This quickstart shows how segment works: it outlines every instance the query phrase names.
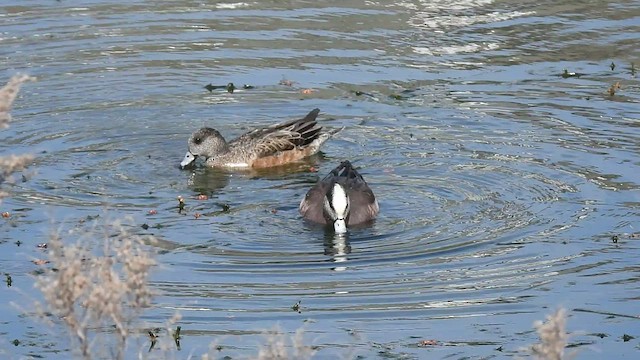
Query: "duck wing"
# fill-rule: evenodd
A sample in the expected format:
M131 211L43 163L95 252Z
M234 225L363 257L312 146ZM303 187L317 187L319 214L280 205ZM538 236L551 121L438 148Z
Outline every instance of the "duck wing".
M302 148L312 143L321 133L322 126L318 126L316 119L320 110L316 108L310 112L303 118L284 122L266 127L256 129L245 134L234 140L233 142L244 143L252 143L259 157L265 157L296 148Z
M340 165L344 168L338 181L342 183L346 190L350 200L350 206L349 225L364 223L373 220L377 215L379 211L379 204L373 192L364 179L352 166L347 160Z
M303 218L321 224L326 224L327 222L324 215L324 201L327 193L333 186L333 182L336 180L331 180L327 181L327 177L317 183L310 189L302 200L299 206L299 210Z

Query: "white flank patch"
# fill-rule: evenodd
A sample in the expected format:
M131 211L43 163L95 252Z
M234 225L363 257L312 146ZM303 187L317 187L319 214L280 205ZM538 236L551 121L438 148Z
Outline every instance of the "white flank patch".
M340 219L345 219L348 205L348 199L343 187L337 183L334 184L332 200L332 206L336 212L336 216Z
M425 55L448 55L462 53L471 53L483 51L487 51L499 49L499 44L495 43L483 43L479 44L475 43L470 43L463 45L458 45L438 47L431 48L425 47L414 47L412 48L415 53Z
M240 8L247 7L250 5L249 4L244 2L240 2L238 3L220 3L215 5L216 8L219 9L235 9Z
M235 168L245 168L249 167L248 163L244 162L245 163L229 163L225 164L226 167Z

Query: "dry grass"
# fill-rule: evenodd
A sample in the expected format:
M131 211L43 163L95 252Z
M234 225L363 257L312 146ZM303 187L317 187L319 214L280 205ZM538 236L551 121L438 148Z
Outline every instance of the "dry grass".
M37 306L41 309L47 309L63 322L70 336L75 355L85 359L100 358L107 354L110 359L123 359L128 339L132 333L132 325L142 310L150 305L152 297L152 290L148 283L149 271L156 263L145 246L146 242L155 241L150 237L144 237L130 233L128 227L117 221L105 223L94 223L91 229L82 229L64 234L65 241L75 237L75 244L66 245L59 233L52 235L48 244L48 258L50 265L43 275L38 277L36 285L42 292L46 304Z
M316 351L312 347L305 345L303 339L304 331L304 327L298 328L293 336L288 336L283 333L278 327L266 333L266 341L260 348L256 360L289 359L294 359L299 360L312 358Z
M272 329L263 331L264 341L259 347L257 356L247 358L249 359L262 360L304 360L313 358L316 351L313 346L304 345L304 337L305 327L303 326L297 329L293 335L286 334L277 326ZM200 360L210 360L220 358L221 354L219 353L217 339L210 343L208 353L202 354Z
M6 85L0 89L0 129L6 128L11 120L10 110L21 86L25 81L36 80L28 75L17 75L12 77ZM33 157L29 155L11 155L7 156L0 156L0 185L13 173L26 167L33 159ZM0 191L0 200L7 195L1 191Z
M540 342L531 346L531 352L536 359L547 360L562 360L564 357L564 351L567 344L568 338L565 325L566 325L566 311L561 308L554 313L546 317L546 322L536 321L534 325L540 338Z
M14 101L21 86L24 82L29 81L35 80L36 79L27 75L14 75L5 86L0 89L0 129L6 128L11 120L11 116L9 112Z

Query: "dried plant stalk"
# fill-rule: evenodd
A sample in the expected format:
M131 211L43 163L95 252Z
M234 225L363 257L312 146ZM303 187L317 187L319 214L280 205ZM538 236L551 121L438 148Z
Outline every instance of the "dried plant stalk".
M11 116L9 112L20 88L21 84L27 81L36 79L26 75L17 75L12 77L6 85L0 89L0 129L6 128L11 119ZM0 185L4 182L6 178L16 171L22 170L24 168L33 160L33 157L29 155L11 155L9 156L0 157ZM1 191L0 191L0 200L7 195Z
M295 335L291 336L289 340L287 338L277 326L273 330L266 333L266 343L261 345L257 358L258 360L281 359L308 359L312 358L316 351L312 347L305 345L303 340L304 328L302 327L296 330ZM290 349L292 353L288 353Z
M112 333L116 340L109 352L110 358L123 359L132 323L138 316L142 310L150 305L153 293L148 283L149 271L156 263L144 244L155 239L132 234L120 221L106 224L95 223L92 229L77 238L76 244L66 246L59 234L52 235L48 244L48 254L51 267L38 277L36 286L41 290L49 310L63 321L71 337L73 347L82 358L89 359L100 355L101 351L92 349L93 343L102 327L111 327L116 329ZM77 236L71 232L66 238ZM100 234L99 227L102 227L104 232Z
M566 323L566 311L562 308L557 310L554 314L548 315L545 322L537 321L534 325L540 338L540 343L534 345L530 348L535 358L545 360L562 360L564 356L564 350L567 344L568 338L565 327Z
M27 75L14 75L5 86L0 89L0 129L6 128L11 120L11 116L9 112L14 101L16 97L21 85L27 81L34 80L36 79Z

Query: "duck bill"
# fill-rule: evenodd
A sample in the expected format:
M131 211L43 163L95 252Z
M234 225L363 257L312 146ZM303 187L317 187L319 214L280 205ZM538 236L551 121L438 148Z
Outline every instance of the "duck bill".
M340 234L345 234L347 231L346 221L343 219L338 219L334 221L334 227L335 233Z
M184 169L187 166L191 164L196 160L196 156L192 154L192 153L188 151L184 157L180 164L180 167Z

